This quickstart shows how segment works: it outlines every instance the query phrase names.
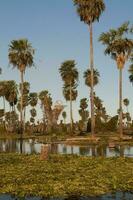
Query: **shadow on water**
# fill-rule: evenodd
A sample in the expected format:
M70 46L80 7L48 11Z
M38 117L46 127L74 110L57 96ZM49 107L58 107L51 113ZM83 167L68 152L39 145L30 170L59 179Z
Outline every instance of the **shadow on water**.
M46 198L32 197L28 197L20 198L9 195L0 195L0 200L133 200L133 193L127 192L117 192L113 194L106 194L101 196L93 197L85 197L74 195L69 195L68 197L64 198Z

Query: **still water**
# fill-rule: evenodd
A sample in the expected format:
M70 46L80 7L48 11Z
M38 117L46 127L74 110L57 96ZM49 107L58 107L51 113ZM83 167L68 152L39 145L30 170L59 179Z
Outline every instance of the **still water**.
M98 156L111 157L118 156L133 157L133 146L123 145L124 146L116 145L115 148L110 148L106 145L99 146L97 145L87 145L83 146L77 145L70 145L59 143L61 144L56 144L52 143L50 147L51 153L66 154L74 154L86 156ZM5 153L11 152L15 152L20 153L21 151L25 154L36 154L41 152L41 149L42 143L40 143L35 139L22 140L10 139L1 139L0 142L0 152L7 152Z
M96 197L83 197L71 196L67 198L46 198L32 197L18 198L8 195L0 195L0 200L23 200L21 199L26 200L133 200L133 193L125 192L117 192L113 194L108 194Z

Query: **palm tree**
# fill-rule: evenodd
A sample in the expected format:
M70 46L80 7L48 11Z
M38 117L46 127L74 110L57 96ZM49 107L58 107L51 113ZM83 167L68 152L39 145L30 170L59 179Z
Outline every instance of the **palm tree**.
M78 78L78 72L76 66L76 64L74 60L68 60L64 62L63 62L60 67L59 70L62 80L64 81L63 94L66 100L70 101L70 117L71 133L73 130L73 118L72 105L72 101L76 99L77 95L77 90L75 90L77 86Z
M30 93L29 96L29 103L31 107L32 105L32 109L30 111L32 119L33 118L35 118L37 114L35 107L36 106L38 101L38 97L37 93L33 92L34 93ZM35 121L35 120L34 119L34 121Z
M105 50L105 54L107 54L109 55L116 61L119 72L119 111L120 109L119 118L119 127L120 135L121 139L123 135L123 131L122 112L123 114L122 107L122 71L124 67L126 62L129 58L130 57L133 50L133 40L128 37L130 37L131 29L129 26L129 22L127 22L123 24L117 29L113 29L109 30L110 31L106 33L102 33L99 38L99 41L103 43L102 44L106 46Z
M86 110L88 107L88 102L87 98L82 98L80 101L80 105L79 114L81 117L82 122L84 123L88 120L89 114L88 110Z
M30 67L34 65L33 57L34 53L34 48L33 50L32 46L27 39L22 39L18 40L12 40L9 46L9 53L8 55L9 59L9 63L13 65L13 67L18 67L16 68L20 71L21 79L21 85L22 83L21 92L21 102L20 115L21 133L22 136L23 132L23 90L24 74L27 67Z
M93 137L94 135L95 124L94 107L94 98L93 85L94 87L93 79L93 75L94 69L93 71L94 66L93 51L93 30L92 25L96 20L99 21L100 16L105 9L105 5L103 1L104 0L73 0L74 4L77 8L77 12L80 17L81 22L82 21L89 26L90 40L90 60L91 78L91 97L90 95L91 101L91 132Z
M130 99L125 98L123 101L123 102L127 109L127 114L128 112L129 100Z
M38 100L38 96L36 92L33 92L29 94L29 102L30 106L35 107L37 104Z
M3 107L4 115L3 116L4 120L3 118L4 122L4 129L5 127L5 111L6 113L5 108L5 97L7 89L7 81L0 81L0 97L4 98L3 99Z
M29 104L30 99L29 95L30 89L30 83L28 82L23 82L23 127L25 131L25 125L26 113L26 109ZM19 89L21 93L22 86L21 82L19 85ZM20 107L21 105L21 97L20 99Z
M18 90L16 82L12 80L8 81L6 81L5 95L5 99L9 102L9 104L12 109L12 111L16 112L15 111L15 105L17 104L18 98Z
M47 127L48 131L52 131L51 130L53 123L52 107L52 103L53 104L51 96L47 90L44 90L39 93L39 98L41 102L41 107L43 111L43 124L45 129L45 124L47 124ZM44 133L44 128L43 131Z

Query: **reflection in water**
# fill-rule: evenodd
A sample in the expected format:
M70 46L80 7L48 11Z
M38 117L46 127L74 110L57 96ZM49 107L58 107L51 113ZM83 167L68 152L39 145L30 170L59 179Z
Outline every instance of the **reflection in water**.
M125 192L117 192L113 194L106 194L101 196L95 197L80 197L73 195L70 196L66 198L47 198L31 197L27 197L23 198L23 199L24 200L133 200L133 193ZM19 199L23 200L22 199L22 198L18 198L8 195L0 195L0 200L21 200Z
M120 156L133 157L133 146L129 146L119 145L114 148L109 148L108 146L104 145L87 145L85 146L75 145L57 144L53 143L52 145L51 143L51 153L68 154L74 154L86 156L94 156L112 157ZM30 139L26 140L22 139L14 140L16 139L1 139L0 142L0 152L14 152L27 154L40 153L42 144L40 143L35 139Z

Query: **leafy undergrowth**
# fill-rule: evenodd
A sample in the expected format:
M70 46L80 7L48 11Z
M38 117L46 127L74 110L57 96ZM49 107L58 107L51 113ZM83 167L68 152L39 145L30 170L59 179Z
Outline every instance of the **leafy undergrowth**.
M57 197L70 196L68 195L75 194L81 196L99 195L110 192L119 191L133 191L133 159L129 158L94 158L77 156L63 155L64 156L56 155L51 155L48 161L41 161L39 155L30 155L8 154L0 154L0 194L5 193L9 193L21 197L28 195L34 196Z

